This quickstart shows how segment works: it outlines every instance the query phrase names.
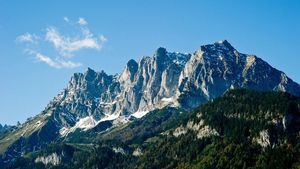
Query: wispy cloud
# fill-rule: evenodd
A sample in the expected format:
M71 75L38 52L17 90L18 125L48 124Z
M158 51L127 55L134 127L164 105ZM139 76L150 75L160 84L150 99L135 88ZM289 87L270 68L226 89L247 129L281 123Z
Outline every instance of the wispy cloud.
M63 20L68 23L69 21L68 17L64 16L66 17L63 17Z
M86 20L82 17L79 17L78 22L78 24L83 25L87 25L88 24Z
M37 43L37 42L39 39L40 38L36 35L35 34L31 34L27 32L27 33L21 35L16 38L17 41L20 42L26 42L33 43Z
M58 68L73 68L81 66L81 63L77 63L70 61L66 61L59 59L54 60L51 58L47 56L40 53L36 53L36 58L37 60L45 63L52 67L60 69Z
M103 44L106 40L106 39L102 34L99 39L95 38L90 32L87 28L83 29L81 34L82 38L70 37L61 35L59 31L54 27L49 27L48 29L47 27L46 37L46 41L52 43L54 47L62 56L71 57L73 56L73 52L83 49L92 49L99 50L101 49Z
M65 34L61 33L58 28L54 26L50 26L46 28L44 34L38 36L35 34L25 33L17 37L16 42L27 43L23 52L34 57L37 61L45 63L52 67L57 68L73 68L78 67L82 65L81 63L72 61L75 56L75 53L83 49L91 49L99 51L102 49L103 45L107 40L105 36L100 34L96 36L91 32L87 26L87 22L83 17L79 17L77 22L73 22L67 17L63 17L63 19L72 28L71 31L75 32L75 35ZM51 52L52 54L47 56L47 52ZM54 53L56 53L55 57L51 56ZM47 49L43 51L39 49ZM45 52L46 54L41 54Z
M103 43L107 41L107 38L105 36L101 35L100 36L100 41Z

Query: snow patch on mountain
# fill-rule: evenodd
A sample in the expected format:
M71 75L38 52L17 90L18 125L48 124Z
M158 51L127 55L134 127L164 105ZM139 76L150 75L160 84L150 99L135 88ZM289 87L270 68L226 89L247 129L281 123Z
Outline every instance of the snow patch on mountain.
M94 126L98 123L97 122L93 117L94 116L89 116L82 118L76 123L74 127L71 127L75 129L79 128L84 130L85 131L94 127L96 127Z
M97 121L92 117L94 116L89 116L79 119L74 126L70 128L64 127L62 127L59 131L59 132L61 136L65 136L72 132L73 132L77 129L83 129L81 130L86 131L90 129L95 127L98 123L98 121Z
M66 127L62 127L59 131L60 135L62 136L66 136L69 132L70 129Z
M113 120L113 125L125 124L131 121L130 120L131 115L127 116L129 115L123 115L125 116L120 116L117 118Z
M106 117L102 118L99 122L108 121L117 119L120 115L120 113L115 113L117 114L110 114L112 115L107 114Z
M162 97L161 101L166 102L173 102L175 100L171 97L167 98L167 97L163 98Z
M146 115L149 111L138 111L132 114L132 116L136 118L141 118Z

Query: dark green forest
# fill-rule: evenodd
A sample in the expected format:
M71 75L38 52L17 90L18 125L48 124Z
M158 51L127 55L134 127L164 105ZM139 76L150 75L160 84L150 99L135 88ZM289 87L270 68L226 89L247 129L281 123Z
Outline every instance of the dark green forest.
M300 140L299 136L300 126L300 99L284 92L261 92L242 89L228 91L222 96L211 101L190 112L174 108L165 108L160 110L156 110L139 119L125 126L108 130L104 132L91 131L85 134L76 134L66 140L60 140L48 145L45 149L27 154L11 163L7 168L63 168L67 169L76 168L147 168L151 169L170 168L184 168L188 169L193 168L213 169L258 168L282 169L285 168L300 168ZM176 137L172 134L178 126L185 126L189 123L197 124L202 121L207 126L216 130L218 134L212 136L200 138L197 137L197 130L187 129L186 133ZM40 156L46 156L55 152L61 156L61 163L58 165L45 165L39 162L36 163L34 159ZM260 144L258 140L261 136L262 131L265 131L267 140L264 145ZM114 147L122 148L123 152L118 152L114 151ZM136 149L141 149L140 155L133 155ZM83 144L80 140L85 140Z

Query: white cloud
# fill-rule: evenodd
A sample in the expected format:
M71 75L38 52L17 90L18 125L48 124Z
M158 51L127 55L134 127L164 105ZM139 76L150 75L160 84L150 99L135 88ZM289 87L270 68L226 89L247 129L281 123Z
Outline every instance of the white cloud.
M46 37L46 41L48 41L52 43L57 51L63 56L67 57L71 57L73 56L73 52L83 49L93 49L100 50L104 41L102 41L107 39L105 38L100 39L100 41L96 39L93 35L87 28L82 30L82 38L68 37L61 35L56 28L52 27L48 27L47 30Z
M60 69L58 68L73 68L81 66L81 63L77 63L70 61L66 61L58 59L54 60L51 58L42 54L38 53L37 52L36 57L37 60L45 63L52 67Z
M104 35L100 35L100 38L99 38L102 43L106 42L107 40L107 39Z
M79 25L87 25L88 24L86 20L82 17L79 17L78 22Z
M37 51L33 49L27 48L25 48L23 52L26 54L31 55L36 55Z
M69 18L65 16L64 18L63 16L63 20L68 23L69 23Z
M39 53L36 54L36 59L42 62L44 62L50 66L52 67L59 68L61 67L54 61L49 57L46 56Z
M106 36L100 35L94 36L94 34L89 30L87 26L87 22L84 18L80 17L77 22L78 23L73 24L69 18L65 16L63 20L68 23L69 28L68 28L62 32L68 32L68 34L65 34L59 31L56 27L52 26L48 27L44 33L38 36L34 34L26 33L17 37L15 41L24 43L25 45L24 53L28 55L34 56L35 59L48 65L55 68L73 68L81 66L83 64L76 62L72 62L74 56L75 58L75 53L83 49L91 49L99 51L101 50L103 45L107 40ZM53 53L50 55L46 54L44 50ZM55 57L50 56L54 53Z
M37 42L39 38L39 37L34 34L31 34L27 32L27 33L24 34L17 37L16 40L19 42L24 42L37 43Z

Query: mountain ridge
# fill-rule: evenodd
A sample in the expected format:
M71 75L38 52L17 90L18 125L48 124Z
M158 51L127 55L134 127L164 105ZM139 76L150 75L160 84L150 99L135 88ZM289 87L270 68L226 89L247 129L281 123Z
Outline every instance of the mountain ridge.
M264 91L271 91L271 90L287 92L300 97L300 85L290 79L282 72L274 68L257 56L239 53L226 39L215 43L201 46L194 54L170 53L164 48L158 48L152 57L142 57L139 61L129 60L122 72L115 75L108 75L103 71L97 72L89 68L83 73L76 73L72 76L65 89L52 100L41 113L27 121L0 140L1 147L0 154L6 154L3 161L7 161L24 153L40 149L48 143L67 136L71 133L77 130L87 131L106 122L110 122L114 125L120 125L128 123L134 119L141 118L149 112L168 106L182 108L186 110L192 110L200 105L221 95L227 90L237 88L246 88Z

